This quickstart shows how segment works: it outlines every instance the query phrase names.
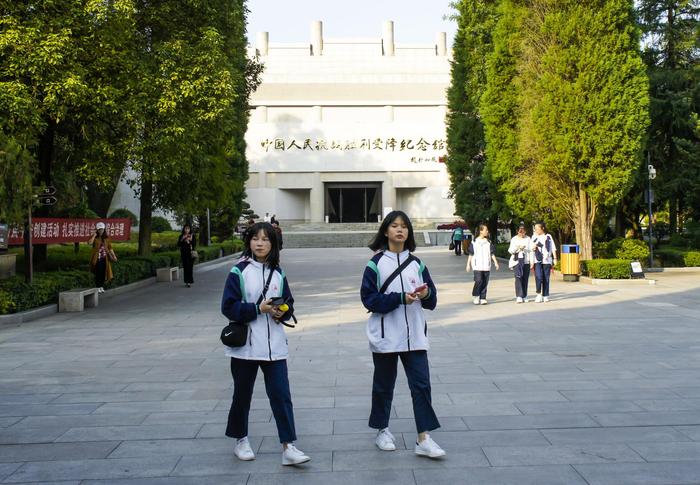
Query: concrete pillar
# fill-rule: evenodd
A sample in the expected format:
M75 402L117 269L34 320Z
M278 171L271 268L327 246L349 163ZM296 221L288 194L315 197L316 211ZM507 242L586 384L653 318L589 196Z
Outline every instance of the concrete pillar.
M393 184L393 177L391 172L387 172L385 175L384 180L382 184L382 216L383 218L388 210L397 210L396 201L396 190Z
M310 191L310 214L312 223L320 223L324 222L325 200L325 195L324 186L319 172L314 172L313 175L312 187Z
M323 48L323 36L322 21L313 21L311 24L311 54L314 56L321 56Z
M257 118L258 122L263 123L267 123L268 121L268 111L267 106L259 106L256 108L257 114Z
M313 106L313 117L314 121L319 122L319 123L323 121L323 110L322 106Z
M385 122L390 123L394 122L394 107L392 106L386 106L384 107L385 117Z
M257 53L261 56L267 56L269 48L269 32L258 32L257 35L256 45Z
M395 52L394 35L394 25L393 21L385 21L383 24L382 42L383 52L383 56L394 56Z
M445 56L447 53L447 36L446 32L438 32L436 38L436 54L439 56Z

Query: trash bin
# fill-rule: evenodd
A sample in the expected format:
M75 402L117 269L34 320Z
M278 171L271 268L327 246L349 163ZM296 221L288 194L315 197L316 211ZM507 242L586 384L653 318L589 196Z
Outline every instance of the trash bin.
M580 272L580 261L579 246L575 244L563 244L561 247L561 273L562 271L564 281L578 281Z

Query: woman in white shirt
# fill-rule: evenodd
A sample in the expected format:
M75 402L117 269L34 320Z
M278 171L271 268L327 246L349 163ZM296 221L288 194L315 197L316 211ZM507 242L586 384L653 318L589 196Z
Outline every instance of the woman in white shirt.
M508 251L511 255L509 266L514 272L515 281L516 303L525 303L529 301L527 296L530 271L535 268L531 256L531 239L527 234L525 225L521 223L518 228L518 232L511 240Z
M479 236L472 241L468 251L469 255L465 271L469 272L471 266L474 271L474 285L472 295L474 298L473 303L476 305L487 305L486 295L490 276L491 263L493 263L498 271L499 265L495 255L495 245L488 239L489 233L488 227L484 224L479 224Z
M536 281L536 290L537 294L535 302L549 302L550 277L552 269L557 263L557 250L552 237L546 231L546 226L542 221L535 225L531 248L533 253Z

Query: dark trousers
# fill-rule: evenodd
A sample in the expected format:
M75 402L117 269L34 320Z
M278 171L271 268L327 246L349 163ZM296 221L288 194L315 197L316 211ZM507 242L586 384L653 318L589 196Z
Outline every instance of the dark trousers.
M270 361L260 361L231 358L231 371L234 383L234 390L232 404L230 409L226 431L226 436L239 439L248 436L248 418L258 367L262 369L264 376L266 390L276 423L279 437L281 443L290 443L296 440L293 410L288 377L286 360Z
M528 286L530 273L530 269L529 264L524 264L522 271L522 276L518 277L517 275L515 278L515 287L516 297L526 298L528 293Z
M461 240L457 241L456 239L454 242L453 240L455 255L460 256L462 247Z
M98 259L95 268L95 287L99 288L104 287L106 275L106 258Z
M439 428L440 424L431 404L431 391L428 358L425 350L391 353L373 353L374 369L371 413L369 419L369 427L376 429L388 428L397 373L398 358L400 358L406 374L412 398L417 432L421 433Z
M194 261L190 254L181 253L181 259L183 267L184 275L184 283L189 284L194 283L193 276L193 271Z
M474 284L472 294L472 296L477 297L481 299L486 299L487 294L487 290L490 277L490 271L480 271L474 270Z
M535 263L536 291L538 294L542 294L542 296L549 296L550 284L550 279L552 264Z

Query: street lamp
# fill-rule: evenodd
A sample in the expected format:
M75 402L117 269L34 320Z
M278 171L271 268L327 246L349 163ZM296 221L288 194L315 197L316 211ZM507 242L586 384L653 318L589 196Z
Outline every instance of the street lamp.
M653 217L652 208L652 204L654 199L654 195L651 188L651 181L656 178L657 173L655 167L650 163L648 163L648 185L647 197L649 214L649 236L650 258L650 262L649 267L652 268L653 266L653 225L652 221ZM649 162L650 155L648 153L648 162Z

